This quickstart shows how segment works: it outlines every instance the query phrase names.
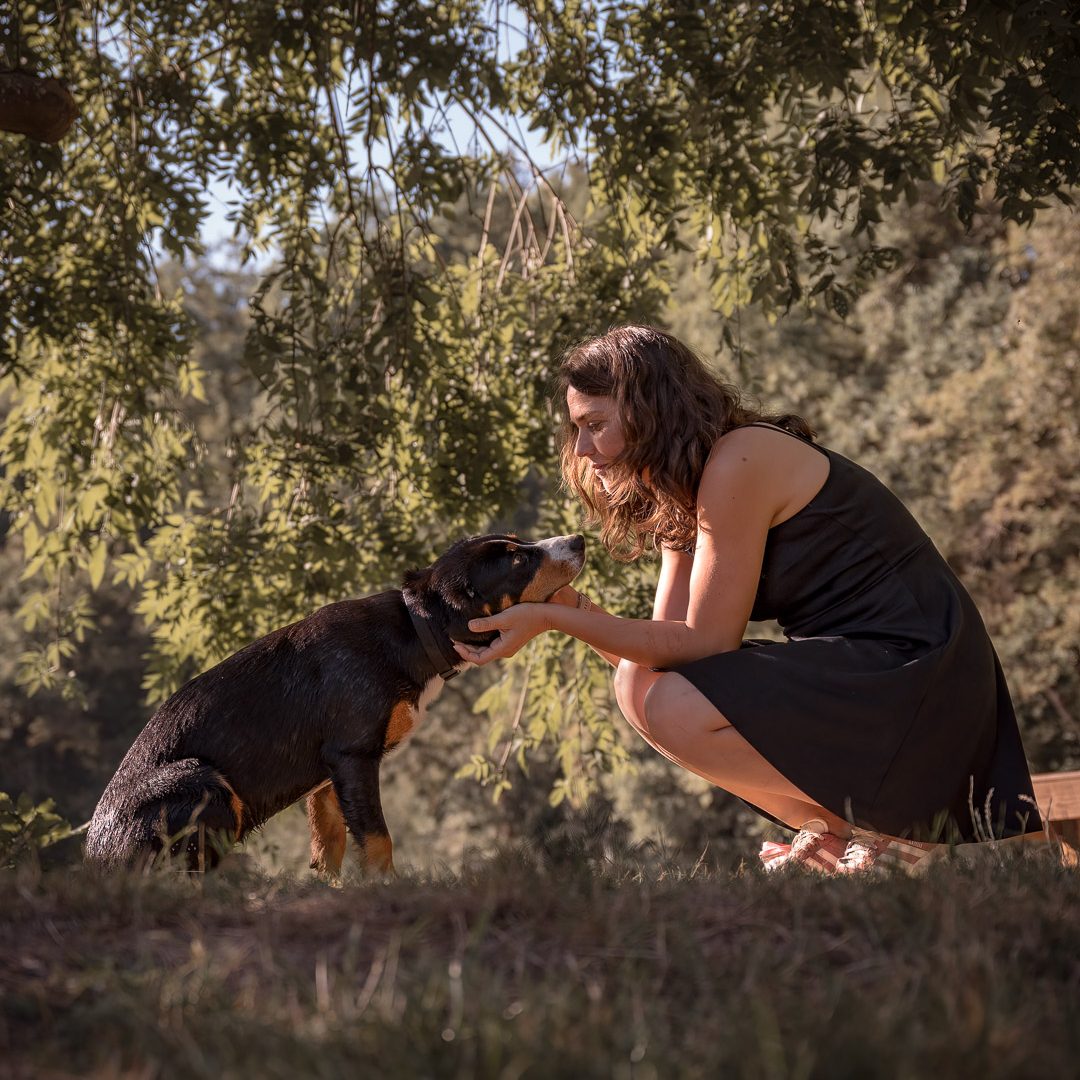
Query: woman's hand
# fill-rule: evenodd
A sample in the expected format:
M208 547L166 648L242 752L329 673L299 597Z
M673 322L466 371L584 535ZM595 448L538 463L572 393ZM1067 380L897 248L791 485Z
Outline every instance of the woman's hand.
M470 630L476 632L498 631L500 635L487 646L479 646L453 641L454 648L462 659L481 666L493 660L511 657L530 640L550 627L544 603L521 603L513 606L493 616L471 620L468 625Z

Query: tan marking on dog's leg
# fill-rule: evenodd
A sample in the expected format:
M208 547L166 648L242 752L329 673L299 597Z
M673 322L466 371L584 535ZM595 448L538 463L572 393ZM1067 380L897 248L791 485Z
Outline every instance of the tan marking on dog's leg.
M234 816L236 824L234 835L233 839L239 841L243 832L244 810L244 804L230 784L222 777L222 783L229 793L230 799L230 806Z
M364 835L361 840L363 864L365 869L370 872L387 873L394 873L393 856L393 845L390 836L384 833L370 833Z
M489 616L493 614L494 609L490 603L485 603L482 608L482 611L485 616Z
M311 841L311 868L319 872L337 876L340 872L346 845L346 826L333 785L328 785L307 796L307 810Z
M409 733L413 726L415 717L413 706L406 701L400 701L393 707L388 725L385 739L384 748L388 749L400 743Z
M500 612L515 604L514 598L509 594L504 594L500 599L498 609Z

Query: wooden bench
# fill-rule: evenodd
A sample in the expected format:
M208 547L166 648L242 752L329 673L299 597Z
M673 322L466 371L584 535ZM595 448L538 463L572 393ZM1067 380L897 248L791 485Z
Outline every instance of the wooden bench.
M1080 848L1080 771L1038 774L1032 777L1037 805L1044 821L1049 823L1052 832L1075 848Z

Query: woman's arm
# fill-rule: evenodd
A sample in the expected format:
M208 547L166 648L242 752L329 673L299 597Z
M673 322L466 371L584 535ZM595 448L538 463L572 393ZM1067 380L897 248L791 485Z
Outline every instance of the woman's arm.
M693 556L687 553L664 548L662 552L662 563L654 602L653 619L659 620L676 619L685 620L689 597L689 585ZM548 602L571 608L577 608L607 614L603 607L568 584L558 591ZM594 646L590 646L613 667L617 667L623 658Z
M655 596L652 619L661 621L676 620L686 620L690 595L690 582L694 559L692 554L663 547L661 555L662 563Z
M485 650L458 648L464 658L479 662L511 655L537 633L551 628L579 638L597 650L646 667L667 668L740 647L757 589L768 528L789 495L777 481L775 461L770 455L754 452L761 447L757 432L736 431L721 439L703 473L698 494L698 528L696 545L690 568L686 611L682 618L624 619L605 613L549 604L520 604L492 617L469 624L476 630L500 630L500 638ZM681 601L679 582L686 565L675 552L669 557L667 579L658 590L656 614L674 616Z
M573 586L567 585L558 591L548 602L572 608L581 608L606 614L605 610L593 600L577 590ZM616 668L620 662L620 657L592 646L594 650L610 664Z

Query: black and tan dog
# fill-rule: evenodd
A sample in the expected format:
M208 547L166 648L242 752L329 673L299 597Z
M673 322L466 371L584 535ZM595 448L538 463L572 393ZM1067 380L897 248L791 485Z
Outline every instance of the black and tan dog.
M337 874L345 851L346 827L358 842L366 868L392 870L392 847L380 803L379 768L384 755L402 742L423 716L426 707L463 664L450 641L486 643L495 635L470 633L467 621L523 601L544 601L578 574L584 562L584 538L571 535L530 543L506 534L463 539L428 568L407 574L402 589L327 605L303 620L267 635L190 681L160 707L137 738L101 797L88 829L86 857L103 865L142 864L167 847L195 870L215 864L223 847L306 795L314 869Z

